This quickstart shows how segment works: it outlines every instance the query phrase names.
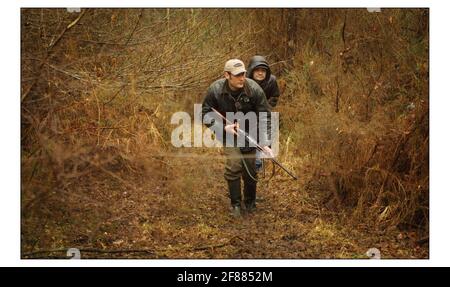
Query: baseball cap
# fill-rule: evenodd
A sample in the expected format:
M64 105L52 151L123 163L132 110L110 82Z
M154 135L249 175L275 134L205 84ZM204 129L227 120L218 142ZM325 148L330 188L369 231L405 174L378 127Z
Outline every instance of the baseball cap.
M229 72L234 75L237 75L241 73L246 72L245 66L243 62L241 60L237 59L230 59L232 60L228 60L225 64L224 70L225 72Z

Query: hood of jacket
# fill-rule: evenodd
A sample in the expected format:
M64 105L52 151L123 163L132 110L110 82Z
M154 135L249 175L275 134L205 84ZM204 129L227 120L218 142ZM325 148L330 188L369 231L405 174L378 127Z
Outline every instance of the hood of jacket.
M269 80L271 75L271 71L267 61L266 60L263 56L256 55L251 58L249 63L247 73L247 77L253 79L253 71L258 67L262 67L266 68L266 78L262 81L265 82Z

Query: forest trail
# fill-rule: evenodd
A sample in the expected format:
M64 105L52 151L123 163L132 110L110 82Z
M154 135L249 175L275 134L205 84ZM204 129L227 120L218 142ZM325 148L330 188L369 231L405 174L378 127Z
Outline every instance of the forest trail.
M80 248L82 258L205 258L224 259L241 258L264 259L290 259L327 258L368 259L366 252L371 248L379 248L382 258L424 258L428 250L415 243L415 234L403 233L395 229L380 231L363 225L351 226L339 219L339 214L331 212L314 199L314 193L322 192L306 182L307 174L298 174L299 181L292 181L279 170L271 180L262 178L258 185L258 194L263 199L257 203L257 211L251 215L244 214L239 220L230 217L228 193L223 175L224 159L219 150L210 157L194 149L192 157L172 157L165 159L169 172L159 182L147 177L142 177L126 188L115 178L108 176L96 181L96 186L86 186L81 182L67 188L77 189L66 194L67 202L76 207L69 213L61 213L44 222L34 235L42 240L23 250L23 258L67 258L64 251L70 248ZM90 197L92 204L81 205L76 203L82 200L82 194ZM40 250L57 250L57 252L36 252ZM273 169L270 165L265 170L266 174ZM178 176L170 177L175 169Z

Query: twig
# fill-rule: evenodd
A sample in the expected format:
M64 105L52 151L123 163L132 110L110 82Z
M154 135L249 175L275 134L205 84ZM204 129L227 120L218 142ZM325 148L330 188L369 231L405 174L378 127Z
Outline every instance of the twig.
M90 248L77 248L80 252L91 253L109 254L128 253L152 253L150 254L162 253L167 251L170 249L159 249L161 250L153 249L148 249L144 248L140 249L116 249L110 250ZM66 252L70 249L66 248L60 248L58 249L40 250L32 252L24 253L23 256L27 257L31 256L35 256L40 254L51 253ZM186 251L198 251L210 249L223 247L231 244L229 240L228 242L219 244L200 246L186 249Z
M37 74L39 75L40 74L45 62L48 60L51 55L53 51L53 48L60 42L62 38L68 30L75 26L84 15L88 9L84 9L83 11L76 19L66 26L56 39L55 41L50 44L47 50L46 55L44 59L40 65L39 65ZM35 79L26 91L21 97L21 103L25 99L34 87L39 79L41 77L37 76Z
M84 82L88 82L88 81L80 77L79 75L71 73L67 71L61 69L53 65L46 63L44 63L44 64L53 69L64 74L73 78Z
M189 249L187 250L193 251L197 251L204 250L208 249L217 248L223 247L230 244L230 242L228 242L226 243L219 244L213 245L209 245L197 247Z
M426 243L429 242L429 236L427 236L423 238L416 241L416 243L421 245Z
M141 9L139 14L138 19L135 26L133 30L129 36L125 44L125 46L128 45L128 44L133 36L137 28L138 27L143 14L144 9Z
M86 248L79 248L77 249L81 252L92 253L102 253L106 254L123 253L155 253L155 249L126 249L106 250L102 249ZM23 256L32 256L45 253L67 252L70 249L66 248L59 248L61 249L40 250L23 254Z
M343 26L342 25L341 33L342 41L343 39L344 51L347 47L346 46L345 31L347 19L347 11L345 11Z

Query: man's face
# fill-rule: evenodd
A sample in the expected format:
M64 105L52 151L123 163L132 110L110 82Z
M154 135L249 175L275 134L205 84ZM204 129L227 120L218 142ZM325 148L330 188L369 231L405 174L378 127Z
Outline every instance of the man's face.
M258 81L263 81L266 77L266 69L262 68L263 67L259 67L255 69L254 68L253 75L253 79L257 80Z
M245 72L235 75L232 74L228 72L225 72L225 76L228 81L229 87L230 85L231 90L238 90L244 87L245 79Z

